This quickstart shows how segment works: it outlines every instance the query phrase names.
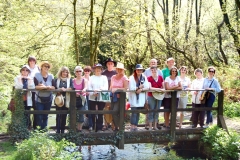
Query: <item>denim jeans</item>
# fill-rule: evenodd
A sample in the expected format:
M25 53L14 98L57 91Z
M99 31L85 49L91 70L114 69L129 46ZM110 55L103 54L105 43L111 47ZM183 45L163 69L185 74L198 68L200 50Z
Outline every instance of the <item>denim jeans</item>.
M150 108L149 109L151 110L156 109L160 109L162 102L162 100L158 100L151 96L148 96L148 103ZM150 112L147 114L148 122L158 122L159 114L159 112Z
M131 116L130 120L131 124L137 126L138 125L140 113L132 113ZM131 109L132 111L140 109L144 109L141 107L131 107Z
M39 125L41 130L47 127L48 123L48 114L36 114L36 120L37 120L36 124L38 127ZM51 107L52 102L45 103L41 103L36 101L36 110L41 110L39 111L44 110L45 110L49 111Z
M93 127L93 123L92 119L93 115L89 114L87 114L88 120L89 128L92 127ZM86 110L90 110L89 103L89 95L86 96L87 107L88 109Z
M77 114L77 122L82 123L84 122L84 115L82 114ZM84 106L79 107L76 109L82 111L86 110L86 101L84 105Z
M211 109L215 100L215 95L212 93L210 93L209 98L206 100L205 107L210 107ZM206 124L212 123L213 121L212 115L212 111L206 111L207 115Z

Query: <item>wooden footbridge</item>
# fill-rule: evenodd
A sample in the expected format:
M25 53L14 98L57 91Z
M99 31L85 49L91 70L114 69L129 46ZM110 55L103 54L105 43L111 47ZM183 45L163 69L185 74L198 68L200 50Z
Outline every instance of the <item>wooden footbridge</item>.
M119 112L115 111L107 110L101 110L93 111L89 110L83 111L76 110L76 96L75 91L70 91L70 106L69 110L63 111L64 110L58 111L53 110L47 111L25 111L25 113L32 114L69 114L70 118L69 125L69 132L62 134L50 133L57 136L60 135L71 141L76 143L78 145L105 145L109 144L117 146L120 149L124 149L124 144L137 143L162 143L171 142L192 141L196 141L201 139L203 128L186 128L176 129L176 122L177 112L182 111L186 111L190 112L195 111L200 111L217 110L217 126L227 129L223 116L223 107L224 91L222 90L218 95L217 102L217 106L212 108L208 108L204 107L200 108L186 108L184 109L176 108L176 106L172 105L170 109L144 110L146 109L133 111L129 110L125 110L126 98L126 92L120 91L120 105ZM149 131L144 129L137 131L132 132L128 130L125 124L125 114L128 113L133 113L133 112L137 113L160 112L171 112L170 129L166 129L162 127L162 129L154 131L153 130ZM109 129L109 130L100 133L96 132L89 132L88 130L81 132L76 132L76 113L83 114L118 114L120 118L120 126L119 131L115 132ZM172 99L171 98L172 104L175 104L177 91L171 91ZM59 90L55 90L52 92L59 92Z

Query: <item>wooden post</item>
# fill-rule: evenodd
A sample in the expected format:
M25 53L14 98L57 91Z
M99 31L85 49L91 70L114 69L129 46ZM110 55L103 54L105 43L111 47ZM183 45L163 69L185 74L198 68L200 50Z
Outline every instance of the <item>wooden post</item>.
M219 117L219 116L223 116L223 108L224 94L224 90L221 90L220 94L219 92L218 95L218 108L217 113L218 111L217 121L217 125L222 128L223 127L221 123L221 121Z
M76 93L74 92L70 92L70 105L69 109L70 119L70 129L74 131L76 131Z
M121 138L118 142L118 148L120 149L124 149L124 134L125 129L124 120L125 109L126 101L126 92L120 92L120 103L119 108L120 106L119 111L119 131L124 133L122 134L121 135L122 137Z
M171 91L171 115L170 128L171 142L174 142L176 137L175 138L176 128L176 115L177 115L176 113L177 109L176 111L177 107L176 105L177 103L177 91L173 91L172 93Z

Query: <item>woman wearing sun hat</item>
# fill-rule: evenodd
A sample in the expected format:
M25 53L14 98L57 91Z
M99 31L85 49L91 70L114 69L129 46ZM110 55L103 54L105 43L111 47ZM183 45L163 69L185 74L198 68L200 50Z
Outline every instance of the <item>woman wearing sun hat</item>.
M70 72L68 68L69 67L64 66L60 68L57 74L57 78L55 81L55 88L61 90L61 92L58 92L57 95L62 95L60 96L64 97L64 101L63 105L59 106L56 105L56 110L68 110L70 102L70 93L64 91L71 90L74 88L73 85L73 81L72 81ZM57 114L56 119L57 134L58 133L64 133L66 122L67 114Z
M73 79L73 83L75 90L81 90L81 92L76 92L76 106L78 110L86 110L85 105L86 107L86 92L88 85L88 81L83 76L83 70L81 66L76 66L74 70L75 76L76 78ZM82 131L82 127L84 120L84 115L82 114L78 114L77 125L78 132L80 132Z
M131 108L131 110L135 110L142 109L144 105L147 98L145 92L141 92L144 91L149 90L149 84L147 78L143 73L145 70L141 64L137 64L134 71L133 75L129 77L129 90L135 90L135 92L129 92L129 101ZM140 114L138 113L132 113L131 116L131 131L137 131L138 129L137 127L139 119Z
M32 77L30 77L30 74L31 72L28 66L27 65L23 65L20 70L20 75L17 76L14 80L15 84L15 88L18 89L34 89L35 87ZM28 91L23 93L23 101L25 110L30 110L30 109L33 104L32 99L32 95L31 91ZM25 114L26 122L27 127L30 129L31 125L30 115L29 114Z
M36 87L37 91L36 92L35 103L36 101L36 110L45 110L49 111L51 107L52 101L52 94L51 90L54 90L55 88L55 83L53 75L49 73L49 69L50 70L52 66L48 61L44 61L40 63L39 67L40 69L40 73L36 73L34 79L34 83ZM48 114L36 114L37 124L37 126L39 126L41 130L46 129L46 128L48 124Z
M119 62L118 61L116 68L117 74L112 76L111 79L111 83L110 90L111 90L113 94L112 99L111 109L115 111L119 111L120 103L120 94L115 91L120 90L126 90L128 87L128 79L124 72L125 71L124 64ZM119 115L112 115L113 116L113 120L115 127L116 132L119 128Z
M98 63L99 64L93 65L94 75L91 76L89 81L88 88L89 90L93 90L95 92L89 92L89 110L103 110L104 106L105 106L105 102L98 101L98 98L101 90L108 90L108 81L106 76L101 74L102 72L102 65ZM103 127L103 114L94 115L92 114L91 116L93 124L93 126L88 126L94 128L95 124L95 117L96 119L96 127L95 131L97 132L97 131L101 132ZM97 109L96 107L97 105Z

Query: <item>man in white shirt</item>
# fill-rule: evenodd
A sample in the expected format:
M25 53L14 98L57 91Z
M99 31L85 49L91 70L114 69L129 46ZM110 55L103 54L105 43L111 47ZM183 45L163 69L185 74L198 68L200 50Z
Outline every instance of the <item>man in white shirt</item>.
M152 76L151 75L151 69L149 69L153 66L157 66L157 60L155 59L151 59L149 64L149 68L146 69L144 73L146 77ZM162 71L159 69L157 69L158 76L159 75L163 77Z

